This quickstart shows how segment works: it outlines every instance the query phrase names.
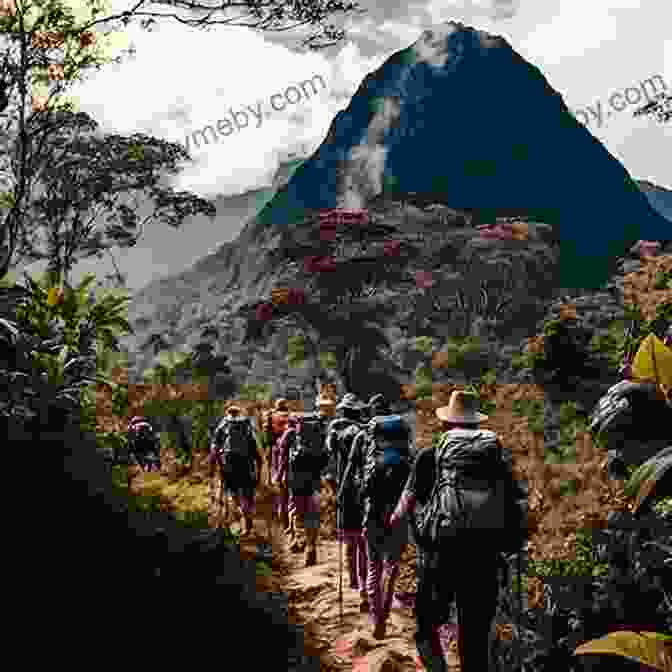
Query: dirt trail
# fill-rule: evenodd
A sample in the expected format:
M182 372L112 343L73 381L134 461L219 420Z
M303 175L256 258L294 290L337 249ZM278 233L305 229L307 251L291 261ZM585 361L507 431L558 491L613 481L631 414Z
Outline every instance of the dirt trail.
M350 588L343 552L343 621L340 620L338 589L339 581L339 544L335 540L331 523L333 503L323 488L322 505L323 532L319 541L317 565L305 568L305 554L288 552L280 526L272 522L270 539L273 551L271 575L259 577L258 589L263 591L282 592L288 597L288 617L291 623L303 626L305 641L305 655L319 657L321 670L354 670L358 672L413 672L424 669L418 662L414 641L415 623L412 606L405 606L395 598L388 623L386 639L379 641L372 638L368 614L359 614L359 592ZM260 545L270 541L267 532L273 494L263 484L258 491L257 510L252 534L241 540L241 550L244 555L257 554ZM447 662L451 671L459 671L459 663L456 653L456 642L448 626L443 638ZM407 580L398 582L398 588L403 590L409 586ZM234 521L232 528L237 530L238 524Z

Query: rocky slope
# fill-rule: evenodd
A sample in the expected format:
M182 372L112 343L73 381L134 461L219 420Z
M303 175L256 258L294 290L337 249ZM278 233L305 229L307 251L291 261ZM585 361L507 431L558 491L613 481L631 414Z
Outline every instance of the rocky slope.
M410 252L404 279L376 287L375 303L389 307L385 318L377 322L391 345L426 332L430 324L441 348L456 331L459 311L455 311L455 289L478 280L488 269L491 292L509 300L507 312L486 315L479 325L466 325L468 332L486 336L501 354L505 345L515 350L549 312L550 303L570 285L559 275L558 260L562 251L563 269L598 268L602 262L595 256L588 265L582 255L591 255L601 222L607 222L614 233L613 259L643 233L669 231L669 223L651 207L669 201L669 191L633 181L620 163L569 113L560 95L549 86L539 70L520 57L504 39L451 22L424 33L416 43L396 54L363 81L346 109L337 115L319 149L295 171L239 236L179 275L157 281L136 294L128 312L136 334L124 342L131 356L131 381L152 362L154 354L146 343L152 334L162 334L170 350L194 347L206 325L218 327L218 349L230 356L238 382L257 383L276 378L306 394L314 375L322 372L316 357L308 358L304 366L291 369L286 364L287 338L298 331L290 326L279 330L265 347L242 346L246 323L258 302L270 299L272 289L279 286L314 287L290 259L292 251L316 242L315 213L322 208L367 208L370 222L362 236L345 235L328 248L339 264L353 264L357 256L382 261L384 240L400 240ZM501 222L505 218L526 222L529 234L525 240L506 241L483 238L477 224ZM412 382L418 362L404 345L377 362L403 383ZM417 272L431 272L434 286L426 291L412 285ZM493 107L491 100L516 100L516 106Z

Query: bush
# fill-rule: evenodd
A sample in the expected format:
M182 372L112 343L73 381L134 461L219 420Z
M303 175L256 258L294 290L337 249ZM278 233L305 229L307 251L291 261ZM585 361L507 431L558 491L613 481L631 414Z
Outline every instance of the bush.
M239 398L247 401L268 402L272 399L272 384L268 383L260 383L256 384L245 384L240 386L239 394Z

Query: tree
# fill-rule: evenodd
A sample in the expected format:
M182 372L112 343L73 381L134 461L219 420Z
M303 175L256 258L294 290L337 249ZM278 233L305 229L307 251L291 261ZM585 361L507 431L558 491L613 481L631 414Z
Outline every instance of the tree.
M161 0L151 3L202 15L198 18L186 18L177 14L140 11L148 2L141 0L130 10L100 18L102 2L89 0L93 20L76 27L72 12L58 0L48 0L37 5L28 1L4 10L0 27L16 46L17 58L10 59L11 48L5 52L5 60L0 75L0 112L8 106L14 85L18 83L18 127L8 156L12 157L15 182L11 191L2 194L7 213L0 226L0 278L10 269L17 253L26 255L26 260L50 259L49 273L68 272L76 256L101 256L110 246L129 247L136 243L135 227L137 221L127 204L116 205L120 219L106 228L107 241L103 242L102 231L93 229L91 221L71 220L70 229L54 222L65 212L82 211L103 194L135 188L151 188L153 198L160 209L175 208L175 217L163 213L175 227L184 216L199 212L214 216L214 207L184 192L174 194L157 188L153 170L166 167L176 174L175 162L191 158L180 146L139 135L129 139L113 136L104 140L79 141L79 156L71 162L66 152L53 162L51 152L41 151L48 142L50 133L58 133L71 121L94 133L97 125L87 115L73 114L67 103L57 116L50 107L51 99L62 92L70 79L78 78L86 68L102 66L101 58L86 51L97 41L92 27L119 24L127 26L133 18L149 17L141 20L141 27L148 30L161 18L170 18L192 27L209 27L220 24L249 27L267 31L282 31L306 25L320 25L334 12L361 12L357 4L318 0L261 4L252 0L237 3L223 2L218 6L172 0ZM50 220L39 251L35 232L27 230L27 203L30 199L32 182L41 165L47 196L41 203ZM27 79L33 70L42 70L32 78L33 83L56 84L47 98L32 96L33 115L25 115L29 95ZM118 179L115 186L105 170L112 168L133 173L139 178L133 186L125 185ZM89 189L91 194L80 199L79 208L67 207L69 197ZM323 35L340 41L346 33L324 27ZM100 168L95 170L99 149L111 144ZM216 19L215 14L229 14L234 9L242 10L242 16ZM65 55L62 62L54 61L53 50L63 46ZM314 35L303 42L315 50L319 35ZM36 7L38 17L31 23L28 16ZM253 23L234 23L243 18L253 18ZM124 281L117 267L116 277L118 284ZM77 41L77 49L64 49ZM53 196L63 189L60 199ZM106 62L121 62L120 57ZM4 129L5 139L12 136ZM61 136L56 142L65 145Z
M381 250L333 263L329 261L320 265L319 258L328 258L333 245L316 227L316 213L308 212L303 226L296 227L300 240L291 240L288 234L284 236L278 256L284 267L284 276L292 286L304 288L307 299L298 303L261 304L266 310L258 311L253 315L247 310L248 326L244 341L264 341L281 324L295 322L307 336L312 329L319 337L314 341L308 339L312 356L317 360L319 355L316 341L336 355L338 371L346 391L362 394L367 386L365 382L371 361L379 357L380 349L389 346L378 324L396 309L375 296L375 290L389 282L403 280L405 260L401 257L387 255ZM355 228L342 232L345 241L362 239L361 233ZM387 232L367 231L366 244ZM302 261L304 265L297 268L297 263Z
M254 0L222 0L213 4L186 0L150 0L139 0L133 8L119 14L92 21L87 27L119 20L125 27L134 18L147 17L140 22L142 29L149 30L157 23L156 19L172 18L185 25L198 28L206 28L218 25L252 28L256 30L272 32L284 32L306 26L321 26L322 32L316 32L301 42L302 46L312 50L322 49L338 43L346 37L346 31L336 29L333 24L324 25L326 20L334 14L361 14L367 12L356 3L337 0L275 0L264 3ZM174 13L167 14L139 10L149 4L177 10L184 10L188 14L200 14L200 18L186 18ZM242 13L234 17L214 19L212 15L218 13L225 14L237 9Z
M187 192L176 192L158 185L163 170L177 174L177 162L188 158L186 151L179 145L152 138L143 134L135 134L129 138L113 135L97 138L66 140L63 134L70 128L75 136L80 129L95 130L99 125L84 113L74 115L66 111L51 143L42 151L39 168L36 159L33 165L44 187L44 194L31 200L29 206L32 235L24 237L16 252L28 262L44 259L49 260L49 271L58 276L69 271L78 260L93 256L100 258L114 247L126 249L137 243L148 221L158 220L176 229L187 216L204 214L212 218L216 217L216 208L208 201ZM154 206L153 211L140 222L137 213L137 198L133 208L121 200L129 200L133 192L144 195Z

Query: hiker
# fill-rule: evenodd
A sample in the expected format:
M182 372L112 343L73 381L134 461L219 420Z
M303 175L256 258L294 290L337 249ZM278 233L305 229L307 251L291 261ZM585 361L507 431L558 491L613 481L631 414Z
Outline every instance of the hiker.
M411 430L405 419L398 415L393 415L389 403L382 394L376 394L369 400L368 407L372 416L365 428L354 440L344 478L346 484L351 477L350 470L354 469L360 482L363 507L362 529L367 551L367 574L366 589L374 639L384 639L391 606L394 587L399 573L401 556L408 542L407 526L397 525L392 532L384 526L398 501L410 471L411 453ZM363 612L367 608L363 600L359 606Z
M343 416L332 420L327 431L327 452L329 456L332 481L330 485L335 491L339 515L337 535L340 543L345 544L347 565L350 577L350 588L360 591L360 611L368 612L368 600L366 589L367 560L365 543L362 534L362 520L363 516L360 485L355 478L355 470L351 468L348 472L348 481L343 480L355 437L360 433L364 426L361 422L363 405L353 393L346 393L336 408Z
M329 460L325 474L324 479L327 486L334 496L336 496L343 470L350 448L350 441L346 448L335 440L333 432L343 430L347 427L358 426L362 424L362 418L365 405L359 401L353 393L346 393L340 403L335 408L336 412L340 412L340 416L335 418L329 423L327 431L327 449ZM336 449L338 446L344 451L341 455L341 474L338 473L339 453ZM360 426L358 431L364 428Z
M146 417L142 416L135 416L129 421L127 431L129 451L141 468L145 471L150 471L154 466L159 471L161 466L160 459L160 439Z
M271 465L270 476L271 483L275 491L273 508L275 517L279 521L283 528L288 528L288 491L286 485L286 481L280 478L280 469L278 449L280 439L288 427L289 409L287 400L283 398L278 398L275 403L273 408L265 414L263 422L263 436L262 441L266 450L266 455L271 457L270 461Z
M318 413L307 413L290 417L288 428L279 442L278 452L280 459L280 478L286 481L289 492L289 525L287 531L290 542L289 549L293 552L300 552L302 544L296 522L304 529L307 567L316 564L316 551L320 520L320 497L321 475L328 461L328 457L325 446L328 414L328 407L336 406L333 400L318 397Z
M228 407L227 414L220 422L214 432L210 450L210 477L214 475L215 466L219 465L222 482L222 491L219 496L231 496L242 514L243 522L240 536L245 536L252 532L253 526L252 518L255 508L255 490L258 485L261 472L261 457L258 450L254 430L249 418L240 416L240 408L232 405Z
M426 668L446 672L448 668L439 642L439 627L449 622L450 608L456 598L458 612L460 669L464 672L485 672L488 668L490 631L495 614L498 591L498 574L503 550L524 543L520 529L505 528L513 519L507 506L526 499L526 494L513 477L510 454L504 450L495 432L480 429L480 423L489 417L478 412L479 397L471 392L453 391L447 407L437 408L436 415L443 423L444 432L435 448L426 448L418 453L410 476L397 506L389 521L390 531L395 529L409 515L418 550L416 611L417 629L415 640L419 656ZM456 529L449 526L451 511L455 521L463 520L471 529ZM455 518L455 511L462 511L467 518Z

